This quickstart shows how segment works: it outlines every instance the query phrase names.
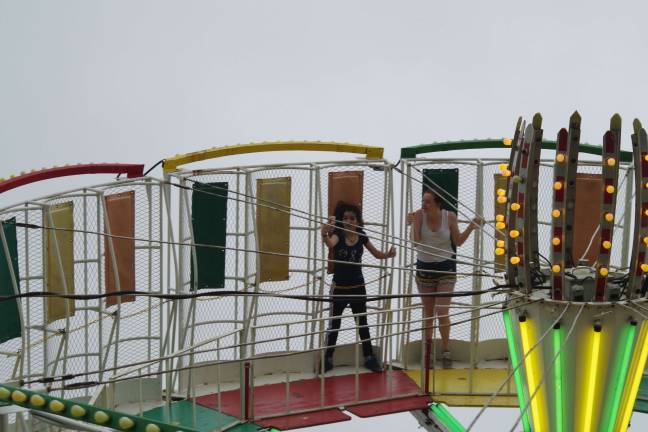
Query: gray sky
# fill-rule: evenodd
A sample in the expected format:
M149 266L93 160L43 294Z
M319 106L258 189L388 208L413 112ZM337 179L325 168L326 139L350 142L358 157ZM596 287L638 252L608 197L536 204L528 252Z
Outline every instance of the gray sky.
M561 1L526 2L406 1L112 1L64 0L52 1L0 0L0 178L29 169L75 162L137 162L149 165L167 156L210 147L255 141L299 139L345 141L385 146L387 159L398 160L399 147L442 140L510 136L517 116L543 112L545 136L553 139L575 108L583 114L583 140L597 145L614 111L624 118L623 147L629 148L630 123L635 116L648 121L646 66L648 62L647 6L643 2ZM48 182L2 195L0 207L37 195L105 180L101 177ZM281 156L263 156L263 160L280 160Z

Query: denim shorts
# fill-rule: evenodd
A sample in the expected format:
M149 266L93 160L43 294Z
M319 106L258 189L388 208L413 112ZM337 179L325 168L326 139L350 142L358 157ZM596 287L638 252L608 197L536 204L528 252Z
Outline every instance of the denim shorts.
M441 279L456 279L456 262L452 260L448 260L437 262L426 262L417 260L416 267L417 271L416 273L417 279L423 282L432 282Z

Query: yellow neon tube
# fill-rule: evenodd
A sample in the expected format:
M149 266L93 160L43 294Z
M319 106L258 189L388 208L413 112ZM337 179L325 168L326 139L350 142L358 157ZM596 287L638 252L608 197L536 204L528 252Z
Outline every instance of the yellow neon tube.
M536 391L541 380L542 369L541 364L541 346L538 346L524 359L529 395L535 394L531 400L531 407L532 420L534 425L533 432L542 432L549 431L548 422L548 415L546 407L545 390L544 384ZM533 324L526 318L520 316L520 332L523 351L523 355L527 354L533 344L537 340Z
M589 432L593 430L592 428L594 411L594 406L596 391L596 386L598 375L599 358L600 352L601 329L598 326L598 332L596 327L591 337L591 341L590 356L585 373L586 379L585 402L585 408L582 420L582 432Z
M648 355L648 321L643 321L632 358L621 402L621 408L615 427L615 431L622 432L626 432L632 414L634 405Z

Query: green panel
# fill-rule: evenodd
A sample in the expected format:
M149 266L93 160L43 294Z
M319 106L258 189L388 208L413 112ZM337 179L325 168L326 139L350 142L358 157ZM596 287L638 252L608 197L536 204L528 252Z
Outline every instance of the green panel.
M472 140L443 142L406 147L401 149L401 159L415 158L420 154L450 151L484 149L505 149L510 150L510 148L503 145L502 139L485 139L483 140ZM602 155L602 147L581 143L579 146L579 153L598 155ZM621 151L619 158L621 162L632 162L632 152L628 151ZM557 141L543 140L542 145L542 149L549 150L555 150Z
M457 168L441 169L432 168L423 170L423 185L432 189L438 195L443 198L442 208L457 213L458 182L459 180L459 171Z
M0 301L0 315L3 319L0 328L0 343L21 336L21 329L18 300ZM11 263L16 281L19 281L17 242L15 218L8 220L1 223L11 259ZM0 241L0 295L15 295L14 288L8 261L3 244Z
M205 244L225 247L226 243L227 209L227 201L228 183L223 181L218 183L194 183L192 197L192 222L194 242L198 244ZM196 247L195 252L197 260L197 268L198 276L197 281L194 285L195 271L193 253L191 259L191 283L192 289L217 288L223 288L225 275L225 248Z
M174 424L191 427L200 432L209 432L221 429L236 422L236 418L202 406L188 401L179 401L172 403L169 407L165 406L152 409L143 413L144 417L160 421L165 423ZM255 424L245 423L226 430L237 432L255 432L263 428Z
M643 376L640 385L638 392L636 401L634 407L634 411L645 413L648 413L648 376Z

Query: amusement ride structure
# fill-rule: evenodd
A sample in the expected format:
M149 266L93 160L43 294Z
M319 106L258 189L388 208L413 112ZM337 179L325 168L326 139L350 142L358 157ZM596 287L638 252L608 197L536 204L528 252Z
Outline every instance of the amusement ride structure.
M163 159L163 178L149 177L139 164L84 164L37 170L0 180L0 193L35 182L81 174L116 174L115 181L27 200L0 210L0 431L55 431L59 430L165 432L286 430L349 420L349 413L363 417L410 411L427 431L485 430L478 420L489 406L520 408L515 420L502 431L626 431L634 411L648 412L648 383L642 388L648 348L647 258L648 238L648 138L638 119L633 123L632 152L621 151L621 118L613 116L599 146L580 143L580 116L576 112L554 141L543 140L542 119L537 113L529 123L518 120L513 138L436 143L403 148L397 164L383 159L383 148L331 142L270 142L215 148ZM330 318L332 256L328 254L319 232L341 201L361 207L366 236L383 251L395 245L398 257L383 262L367 254L363 261L372 349L384 367L380 373L364 369L356 322L350 313L343 315L333 370L324 373L325 337ZM453 292L428 294L450 297L452 367L442 367L438 324L426 322L416 284L415 251L406 216L420 208L423 188L432 189L463 226L479 215L487 223L455 251L457 283ZM311 161L247 165L239 163L247 153L262 161L264 152L313 152ZM482 407L471 423L462 425L451 413L453 406ZM432 327L433 339L423 337L425 327Z

